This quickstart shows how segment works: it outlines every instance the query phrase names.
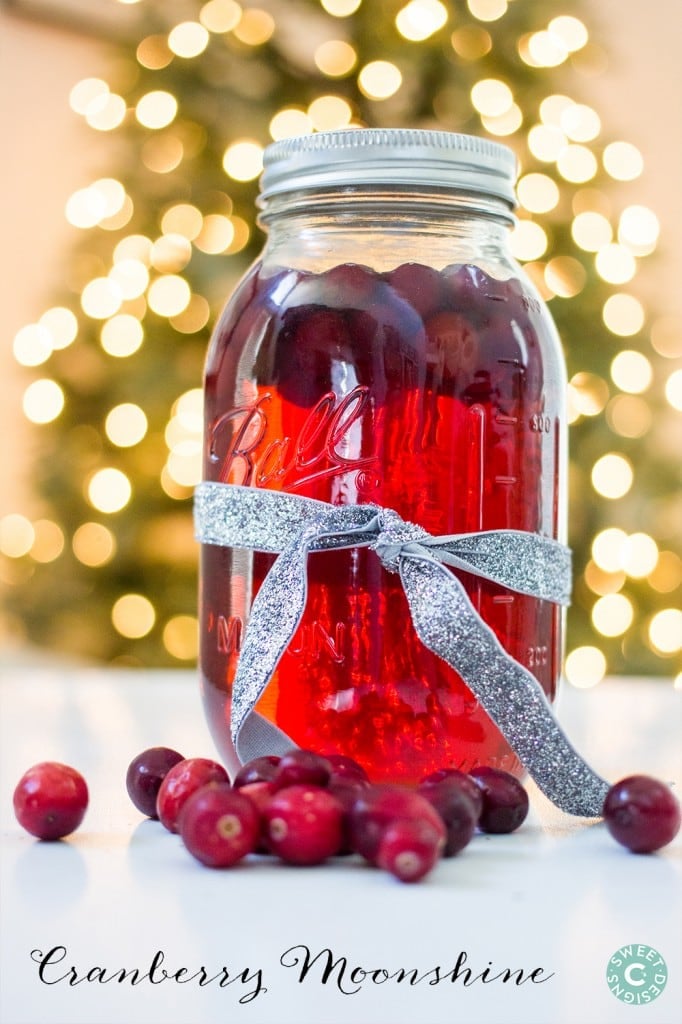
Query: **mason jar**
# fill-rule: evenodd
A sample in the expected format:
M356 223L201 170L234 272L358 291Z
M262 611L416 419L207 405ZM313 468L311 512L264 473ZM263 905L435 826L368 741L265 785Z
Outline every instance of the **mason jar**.
M515 203L515 157L509 148L480 138L428 130L348 129L283 140L266 149L259 204L265 242L262 253L241 280L215 327L206 362L204 480L291 493L336 505L374 503L438 536L512 528L563 541L565 504L565 369L557 333L543 301L509 250ZM518 759L459 674L421 643L413 628L399 576L386 570L373 551L361 547L313 553L308 561L308 594L304 615L256 709L300 747L354 757L375 780L414 781L437 769L491 765L520 774ZM203 543L200 570L201 686L212 735L232 771L238 767L229 728L232 685L253 600L276 555ZM551 702L555 696L561 661L561 612L557 605L453 569L459 575L473 605L510 655L534 674Z

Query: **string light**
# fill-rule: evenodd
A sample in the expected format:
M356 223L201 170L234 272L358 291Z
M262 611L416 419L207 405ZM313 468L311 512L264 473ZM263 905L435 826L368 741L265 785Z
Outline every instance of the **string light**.
M415 42L422 42L436 33L448 22L448 9L438 0L411 0L408 4L399 11L395 19L396 28L405 39Z
M631 488L634 478L633 469L628 459L617 453L608 453L597 460L592 468L591 479L593 487L602 497L614 500L623 497Z
M263 148L257 141L246 139L242 139L231 144L224 153L223 160L223 168L229 176L237 181L251 181L258 177L262 170Z
M574 649L568 653L565 662L565 675L569 682L577 688L590 688L597 685L605 677L607 665L605 657L601 650L591 645L586 645Z
M611 376L615 384L623 391L633 394L640 394L648 389L653 379L653 370L650 362L642 353L632 350L621 350L612 361L610 369Z
M24 392L22 404L24 414L26 418L35 424L46 424L51 422L59 416L64 408L65 400L64 392L57 382L48 378L41 378L30 383Z
M72 549L75 556L80 562L89 567L96 568L106 565L114 556L116 549L115 537L108 528L97 522L85 522L77 528L72 538Z
M139 594L130 593L122 596L114 603L111 614L113 625L122 636L132 639L138 639L147 635L152 629L155 623L156 615L154 607L147 597Z
M361 70L358 76L358 86L363 95L374 100L385 100L394 95L400 88L402 84L402 75L398 67L393 63L382 60L376 60L365 65Z
M211 32L221 34L229 32L237 26L242 15L242 7L234 0L210 0L201 7L199 15L200 23Z

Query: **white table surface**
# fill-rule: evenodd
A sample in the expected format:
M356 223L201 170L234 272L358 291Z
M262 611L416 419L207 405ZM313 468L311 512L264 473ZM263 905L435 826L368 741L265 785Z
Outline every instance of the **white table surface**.
M514 836L477 836L460 856L440 863L424 882L410 886L350 859L310 869L284 867L261 858L225 872L202 868L159 823L145 820L129 802L124 783L127 764L144 747L161 744L176 747L187 756L215 756L192 672L41 669L6 666L0 686L0 823L2 846L0 941L0 1024L397 1024L677 1024L681 1021L680 838L656 856L634 856L616 844L601 826L560 815L529 783L532 813ZM558 711L573 743L604 776L614 781L632 772L646 772L682 786L680 695L669 681L608 680L592 691L565 691ZM91 804L81 829L66 841L42 844L21 831L12 814L13 788L26 767L48 758L68 762L86 775ZM332 978L324 985L318 961L302 981L285 952L304 945L315 955L326 948L349 963L341 985L352 990L351 968L428 971L438 965L445 975L463 950L475 976L488 967L544 970L522 986L494 983L364 982L354 994L344 994ZM618 948L636 942L655 947L665 959L670 973L664 993L650 1005L627 1006L612 995L605 981L607 961ZM67 981L71 965L83 979L91 967L139 969L139 982ZM42 982L30 953L64 947L63 960L45 971ZM184 982L144 977L159 950L169 975L185 967ZM202 965L208 978L227 970L234 984L200 983Z

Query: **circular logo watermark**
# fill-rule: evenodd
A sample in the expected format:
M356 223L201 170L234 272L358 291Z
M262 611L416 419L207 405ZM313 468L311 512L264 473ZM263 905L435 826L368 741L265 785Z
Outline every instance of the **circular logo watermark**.
M610 990L614 996L623 1002L634 1005L648 1004L660 996L667 982L668 972L665 960L657 950L647 945L638 943L622 946L612 955L607 964L606 979Z

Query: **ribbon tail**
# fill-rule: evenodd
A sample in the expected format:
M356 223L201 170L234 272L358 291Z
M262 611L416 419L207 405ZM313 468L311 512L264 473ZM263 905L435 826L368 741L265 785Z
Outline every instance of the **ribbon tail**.
M557 721L540 685L533 675L506 652L493 632L474 609L463 586L457 577L430 557L401 557L399 569L416 632L423 643L452 667L461 677L489 716L500 729L537 785L559 809L576 816L600 817L608 783L593 771L571 745Z
M231 726L232 740L241 764L264 753L281 755L296 746L288 736L254 711L255 706L268 684L303 615L307 597L307 560L311 530L306 530L295 538L281 553L265 578L254 600L244 636L232 694Z

